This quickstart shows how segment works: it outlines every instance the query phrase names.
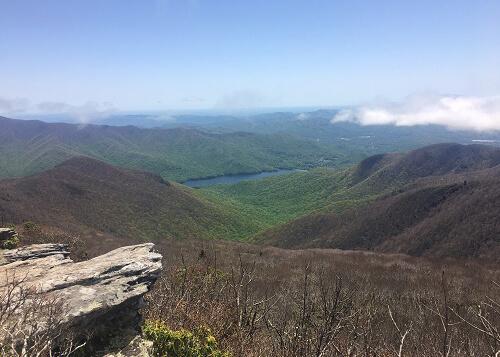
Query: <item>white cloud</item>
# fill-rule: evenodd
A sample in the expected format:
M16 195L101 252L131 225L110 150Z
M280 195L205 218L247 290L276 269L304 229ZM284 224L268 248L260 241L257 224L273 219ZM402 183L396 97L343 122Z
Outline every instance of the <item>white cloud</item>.
M37 111L49 114L65 114L77 120L78 123L88 123L92 120L101 119L108 117L116 110L111 102L98 103L89 101L82 105L76 106L61 102L45 102L39 103L36 107Z
M64 114L73 118L79 123L85 124L92 120L105 118L112 114L116 110L112 102L107 102L99 103L90 101L81 105L73 105L62 102L43 102L36 104L31 104L28 99L22 98L8 99L0 98L0 115L10 115L18 113L55 114Z
M307 113L302 113L297 116L297 120L305 120L309 119L309 114Z
M0 98L0 114L8 114L26 112L29 108L30 105L28 100L25 98L16 98L12 99Z
M491 131L500 130L500 96L481 97L461 96L442 96L434 94L415 94L409 96L401 103L377 102L354 109L340 111L332 120L332 123L346 121L354 122L364 125L379 125L390 124L398 126L427 125L432 124L444 125L450 129L457 130Z

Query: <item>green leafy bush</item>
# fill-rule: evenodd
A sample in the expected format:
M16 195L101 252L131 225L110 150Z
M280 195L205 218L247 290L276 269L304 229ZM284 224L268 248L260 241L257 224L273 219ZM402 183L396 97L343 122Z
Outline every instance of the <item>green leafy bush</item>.
M200 326L193 332L182 329L178 331L169 329L165 324L159 321L146 321L143 327L144 336L148 339L153 341L154 356L161 357L230 357L231 353L219 351L219 346L215 338L212 334L210 329L204 326Z
M19 242L19 238L16 236L11 239L6 240L0 243L0 248L3 249L12 249L17 248Z
M23 224L23 229L25 234L31 234L40 233L40 229L36 223L29 221Z

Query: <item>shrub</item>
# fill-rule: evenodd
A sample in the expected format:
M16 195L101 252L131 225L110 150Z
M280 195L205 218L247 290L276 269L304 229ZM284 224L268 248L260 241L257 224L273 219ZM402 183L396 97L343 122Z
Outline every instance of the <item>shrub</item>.
M173 330L186 329L193 332L200 324L210 328L222 351L229 351L234 357L387 356L455 356L459 357L494 356L499 347L498 333L500 324L499 293L500 270L497 265L477 260L431 259L363 252L324 250L289 250L232 242L202 242L201 241L163 242L157 244L164 255L165 270L147 298L149 305L143 312L148 321L163 321ZM199 259L200 245L205 253L205 258Z
M40 229L36 223L29 221L23 224L24 233L27 234L36 234L40 233Z
M178 331L169 329L165 324L159 321L146 321L143 327L143 332L146 338L153 341L154 356L161 357L167 356L176 357L231 357L230 353L219 351L219 346L215 338L212 334L210 329L204 326L200 326L193 332L182 329Z
M0 243L0 248L3 249L12 249L17 248L19 241L19 240L18 236L16 236L11 239L9 239L5 240Z

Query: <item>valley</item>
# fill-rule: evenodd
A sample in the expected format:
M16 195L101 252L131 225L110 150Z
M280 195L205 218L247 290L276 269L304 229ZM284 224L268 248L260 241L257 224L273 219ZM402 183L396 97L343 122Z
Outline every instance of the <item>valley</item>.
M4 120L12 130L1 133L2 166L9 169L0 180L0 212L2 224L16 229L21 247L59 242L75 261L84 261L122 247L152 242L162 257L164 271L152 291L144 296L150 304L141 311L147 322L138 328L145 337L156 331L199 331L200 326L208 326L218 347L234 356L313 356L318 346L339 356L348 347L386 354L402 346L397 333L409 335L403 347L416 355L433 356L443 348L442 313L450 312L446 348L461 357L473 350L486 354L495 349L495 335L477 328L481 322L495 326L499 318L487 297L496 296L498 288L500 247L500 147L476 144L440 143L419 147L413 150L371 155L349 166L321 167L329 147L314 140L282 134L210 133L192 129L146 129L90 126L79 129L72 125ZM251 160L263 160L254 171L263 171L264 157L280 169L280 159L308 170L280 170L258 174L216 175L246 169ZM214 173L215 179L185 182L199 187L192 188L168 178L179 178ZM178 157L179 170L164 169L164 159ZM33 157L33 161L13 163L14 157ZM156 150L160 151L153 161L142 160ZM488 312L488 319L473 309L475 305ZM348 157L353 152L341 150L336 157ZM299 326L305 326L302 335L291 334ZM12 175L23 170L35 171L26 175ZM228 166L218 162L222 158L232 163Z
M0 1L0 253L0 357L500 357L500 40L500 1L334 1L134 0Z
M0 117L0 177L10 177L21 176L49 169L71 157L83 155L117 165L154 172L169 180L180 181L210 177L286 169L306 169L322 165L336 165L343 160L337 157L342 154L313 140L285 134L258 134L246 132L236 132L221 134L208 133L195 129L178 128L170 129L141 129L131 126L120 127L53 123L46 123L38 121L15 120Z
M493 147L450 144L436 144L405 153L372 156L349 168L320 168L305 172L297 172L255 181L247 181L234 184L214 185L202 188L197 191L209 197L217 196L227 200L235 201L247 209L252 211L270 226L285 222L312 212L321 213L328 213L334 216L346 211L346 217L352 214L366 217L356 209L374 201L383 201L392 197L401 197L404 192L427 188L436 188L435 198L441 199L438 187L464 184L464 180L480 180L478 184L495 189L499 183L500 149ZM491 216L495 231L499 228L494 221L495 217ZM292 241L291 236L286 235L285 241ZM498 207L492 207L492 212L497 212ZM284 246L293 247L293 244L284 243ZM259 241L266 242L266 238L261 237ZM267 235L277 230L270 230ZM419 193L413 195L418 198ZM432 201L432 194L428 199ZM429 211L430 207L423 210Z
M115 126L88 124L50 123L34 120L18 120L0 117L0 177L17 177L46 170L74 156L84 155L113 164L131 168L152 171L166 179L178 182L229 175L248 174L285 169L303 169L308 170L318 167L346 167L354 165L366 157L376 154L405 151L440 142L456 142L470 145L480 140L489 140L491 145L500 142L500 138L497 133L452 132L437 126L424 126L415 128L375 126L363 126L351 123L330 123L336 111L324 110L305 114L308 119L297 119L297 113L274 113L248 118L212 118L213 122L202 125L197 124L201 119L195 116L186 118L186 124L178 124L161 128L140 128L133 126Z
M331 248L372 250L385 252L448 257L466 256L496 259L499 225L494 212L498 212L498 189L500 173L500 148L481 145L431 144L409 152L373 155L350 167L328 168L314 168L308 171L294 171L241 182L208 185L195 189L164 179L157 173L119 167L90 157L76 156L49 170L19 178L0 179L0 208L5 220L17 224L29 221L90 236L100 234L146 240L220 239L257 242L288 248ZM204 165L212 167L218 157L204 158ZM79 131L68 147L81 140ZM467 216L460 214L462 208L469 212ZM482 222L483 228L476 227L475 222ZM89 127L99 132L106 129Z

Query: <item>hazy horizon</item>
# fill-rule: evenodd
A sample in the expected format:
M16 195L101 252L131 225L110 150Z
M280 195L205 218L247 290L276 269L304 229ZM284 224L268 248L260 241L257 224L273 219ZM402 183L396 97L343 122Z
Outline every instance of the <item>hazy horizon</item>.
M430 122L479 130L500 130L500 46L498 40L500 29L500 3L492 0L443 2L423 1L411 3L389 0L379 2L357 1L260 1L246 2L194 0L108 1L89 0L73 2L24 0L15 2L0 0L0 44L5 50L0 60L2 83L0 90L0 115L14 117L31 113L68 115L83 123L115 113L143 111L236 114L242 112L266 112L283 108L317 108L346 106L360 109L340 119L368 123Z

